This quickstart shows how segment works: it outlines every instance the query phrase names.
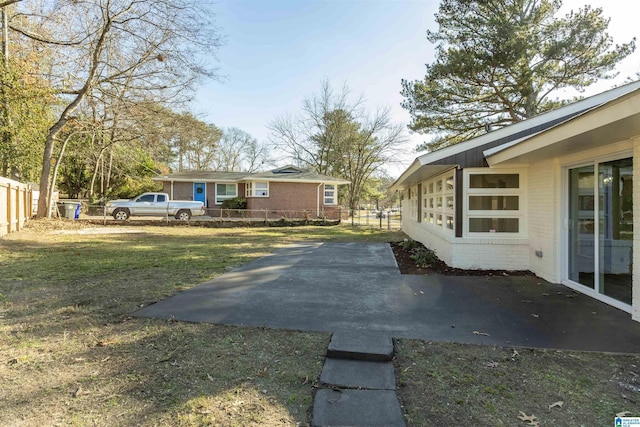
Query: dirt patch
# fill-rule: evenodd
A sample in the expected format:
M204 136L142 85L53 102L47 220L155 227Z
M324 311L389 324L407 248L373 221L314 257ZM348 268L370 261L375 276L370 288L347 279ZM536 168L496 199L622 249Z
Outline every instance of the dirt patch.
M533 275L531 271L523 270L508 271L506 270L462 269L450 267L444 262L437 258L431 262L429 267L420 267L412 257L420 251L427 250L424 245L416 241L412 241L412 248L408 250L407 245L403 245L403 241L389 242L392 249L397 263L402 274L413 275L422 275L435 274L450 275L473 276L526 276Z

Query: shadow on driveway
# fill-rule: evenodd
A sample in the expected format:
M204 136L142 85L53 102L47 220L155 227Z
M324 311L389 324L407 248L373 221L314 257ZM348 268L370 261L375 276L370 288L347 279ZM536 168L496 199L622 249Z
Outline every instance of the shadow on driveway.
M292 245L203 284L136 312L138 317L171 318L182 321L257 326L297 330L328 332L362 330L378 331L394 337L466 343L613 352L640 353L640 323L633 321L629 314L560 285L551 284L539 278L530 276L491 277L425 275L419 276L401 275L389 244L333 243Z

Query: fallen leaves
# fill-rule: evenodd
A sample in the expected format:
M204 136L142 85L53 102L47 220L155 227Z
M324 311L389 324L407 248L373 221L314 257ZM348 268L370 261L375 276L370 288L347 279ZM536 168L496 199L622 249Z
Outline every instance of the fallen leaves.
M549 412L552 408L558 407L556 408L562 408L564 404L564 401L557 401L549 405L548 410L549 408Z
M519 411L518 419L522 420L523 422L528 423L529 426L539 427L540 426L540 422L538 421L536 416L532 414L531 415L527 415L527 414L521 411Z

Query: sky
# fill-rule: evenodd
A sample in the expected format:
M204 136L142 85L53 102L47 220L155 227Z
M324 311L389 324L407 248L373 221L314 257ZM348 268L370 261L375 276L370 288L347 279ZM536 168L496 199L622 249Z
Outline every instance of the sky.
M269 142L268 124L277 118L299 113L304 99L317 94L324 78L338 91L345 84L349 87L354 99L362 95L367 110L373 112L379 107L389 107L394 122L406 124L410 121L409 113L401 107L401 79L416 80L424 77L426 64L434 60L434 49L426 39L426 30L437 30L434 15L440 3L436 0L218 0L214 5L216 23L225 40L219 51L216 64L222 79L209 82L198 91L193 110L203 120L219 127L238 127L262 142ZM562 13L587 4L604 9L604 15L611 18L609 32L616 43L627 42L638 33L635 21L640 5L623 0L565 0ZM429 137L406 130L407 142L397 162L388 166L387 172L396 178L415 158L414 147ZM593 85L584 95L596 94L622 82L640 70L640 52L636 52L620 64L620 78ZM277 153L271 153L277 161Z

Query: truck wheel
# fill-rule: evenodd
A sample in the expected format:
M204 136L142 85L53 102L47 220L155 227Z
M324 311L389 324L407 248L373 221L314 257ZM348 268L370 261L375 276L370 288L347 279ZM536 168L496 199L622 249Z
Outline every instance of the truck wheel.
M114 219L117 220L127 220L130 216L130 214L128 210L124 208L117 208L112 214Z
M186 221L190 219L191 218L191 214L190 210L186 210L182 209L184 210L180 210L176 213L175 217L177 220Z

